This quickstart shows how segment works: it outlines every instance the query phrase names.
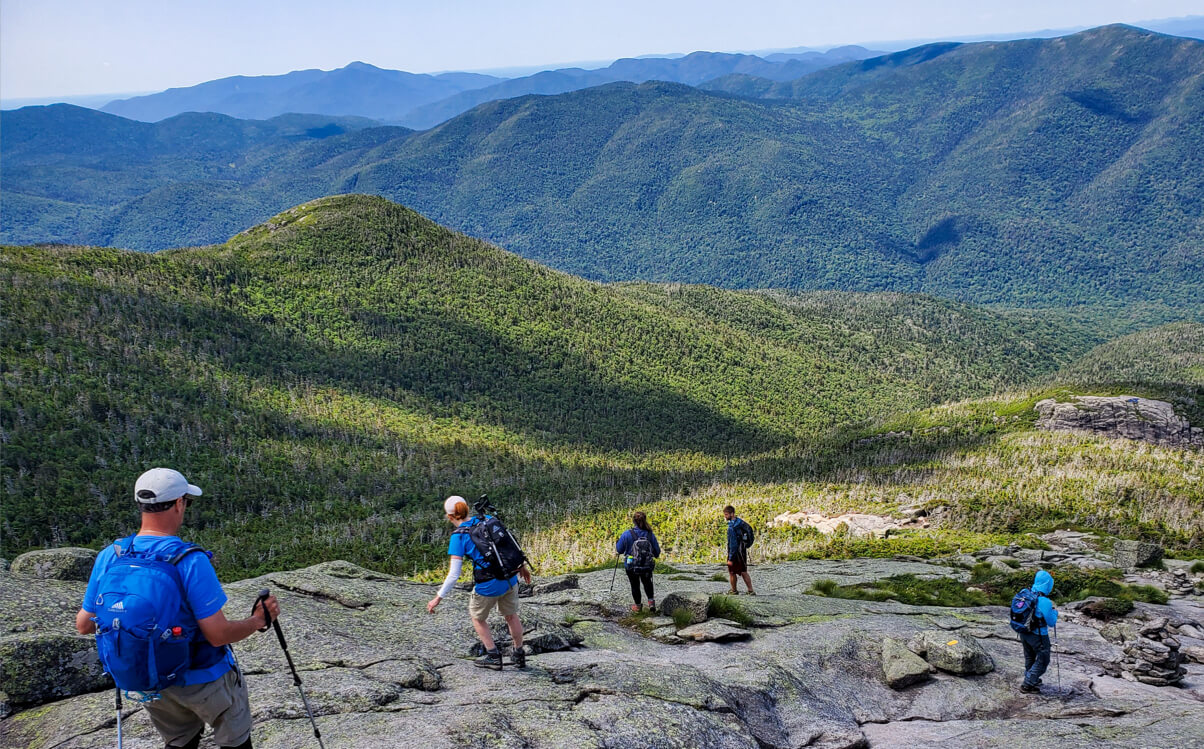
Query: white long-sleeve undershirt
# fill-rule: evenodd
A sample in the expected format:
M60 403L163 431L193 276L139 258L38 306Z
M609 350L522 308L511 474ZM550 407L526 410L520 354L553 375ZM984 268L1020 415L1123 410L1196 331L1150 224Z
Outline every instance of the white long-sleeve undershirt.
M443 599L448 598L452 591L461 574L463 561L462 558L454 557L450 561L450 566L448 574L439 591L438 596Z

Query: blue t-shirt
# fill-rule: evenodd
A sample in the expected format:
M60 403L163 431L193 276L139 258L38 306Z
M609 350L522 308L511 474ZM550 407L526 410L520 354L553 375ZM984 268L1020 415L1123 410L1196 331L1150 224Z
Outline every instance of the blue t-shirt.
M198 619L204 619L220 611L228 599L222 588L207 554L197 552L186 555L177 565L184 591L184 606L179 614L182 624L196 628ZM117 558L117 550L115 542L99 552L92 571L82 605L83 610L96 614L97 587L101 578ZM187 545L180 538L173 536L140 536L134 537L132 551L170 555L178 552ZM181 685L191 685L211 682L225 674L232 666L228 648L226 658L209 667L185 672ZM197 638L204 637L197 629Z
M449 556L458 556L469 559L479 564L484 563L484 557L472 542L467 532L452 533L449 543L448 552ZM513 576L508 580L490 580L474 584L474 592L479 595L490 597L500 596L506 593L517 584L517 576ZM472 517L460 525L459 529L468 529L482 521L479 517Z

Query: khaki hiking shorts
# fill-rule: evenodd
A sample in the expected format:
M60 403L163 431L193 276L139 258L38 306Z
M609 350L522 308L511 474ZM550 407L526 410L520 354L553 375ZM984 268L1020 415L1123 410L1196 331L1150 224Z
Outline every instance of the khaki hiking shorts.
M512 616L518 614L518 585L512 587L503 595L490 597L479 595L474 591L471 596L469 604L469 612L472 619L479 621L485 621L495 606L503 617Z
M195 685L167 687L161 691L162 698L144 705L152 723L168 746L182 746L202 732L207 724L213 727L213 742L219 746L239 746L250 738L252 723L248 694L245 683L233 668L222 676L210 682Z

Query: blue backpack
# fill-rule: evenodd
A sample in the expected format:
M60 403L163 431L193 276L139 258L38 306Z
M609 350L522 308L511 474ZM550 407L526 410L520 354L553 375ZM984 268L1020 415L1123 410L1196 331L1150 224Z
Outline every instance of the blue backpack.
M224 656L224 649L213 647L198 637L198 628L181 622L180 612L185 605L183 583L176 565L188 554L204 550L190 544L173 554L151 554L132 550L134 535L115 543L118 557L98 581L95 618L98 652L101 663L122 691L153 693L179 682L190 668L211 666ZM207 663L197 664L198 657Z
M1042 619L1038 613L1037 607L1041 594L1026 587L1016 594L1012 601L1010 609L1010 624L1015 631L1023 633L1035 633L1040 627Z

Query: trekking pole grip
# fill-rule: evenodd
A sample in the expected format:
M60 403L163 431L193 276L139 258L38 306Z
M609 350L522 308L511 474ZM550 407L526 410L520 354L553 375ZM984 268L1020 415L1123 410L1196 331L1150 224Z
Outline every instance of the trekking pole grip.
M266 588L260 590L256 602L253 606L253 614L255 606L260 606L265 620L265 625L257 631L263 632L273 625L273 620L266 606L266 601L270 596L270 591Z

